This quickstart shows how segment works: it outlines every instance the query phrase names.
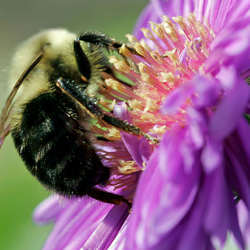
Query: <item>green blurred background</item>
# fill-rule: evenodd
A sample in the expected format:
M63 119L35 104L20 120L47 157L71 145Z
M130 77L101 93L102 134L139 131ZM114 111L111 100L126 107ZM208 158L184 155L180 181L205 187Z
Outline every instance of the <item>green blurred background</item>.
M125 34L132 31L135 22L140 12L146 4L148 0L107 0L103 1L99 0L44 0L40 1L34 0L10 1L1 1L0 6L0 82L1 86L0 90L1 108L8 93L8 74L10 61L17 45L22 41L41 30L56 27L63 27L75 32L98 30L121 40L123 39ZM46 238L53 225L39 227L32 220L32 214L33 210L49 193L28 173L16 152L10 137L9 136L0 152L0 250L36 250L41 249Z

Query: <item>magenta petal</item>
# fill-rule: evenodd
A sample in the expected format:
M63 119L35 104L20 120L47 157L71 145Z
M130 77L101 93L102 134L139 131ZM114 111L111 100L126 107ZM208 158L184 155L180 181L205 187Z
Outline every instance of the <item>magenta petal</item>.
M162 107L162 112L170 115L177 113L180 107L184 104L187 99L191 97L193 105L197 108L201 108L201 107L214 105L218 97L219 92L218 91L218 82L215 80L211 80L201 75L197 75L191 80L185 83L181 86L170 93L167 97Z
M194 8L194 0L175 1L156 0L151 0L151 2L154 8L156 13L160 16L167 15L171 17L174 16L186 16L188 13L193 12Z
M214 105L215 105L219 95L219 90L218 83L216 80L212 80L207 78L203 76L197 76L192 80L194 87L195 85L195 94L192 99L193 103L193 105L197 108L201 108L206 106L208 107Z
M122 140L125 146L133 160L142 168L144 168L144 163L147 162L152 152L152 148L148 142L145 138L140 138L137 136L133 135L123 132L121 132ZM120 103L115 106L114 110L114 114L119 118L126 121L130 122L130 119L126 104L124 103Z
M122 139L126 148L134 161L142 168L144 168L144 163L147 162L152 152L152 149L148 142L145 138L139 138L133 135L132 135L125 133L121 133L122 137Z
M238 194L245 203L249 210L250 210L250 181L247 177L244 172L244 166L242 166L240 160L235 157L232 153L233 152L228 152L228 156L231 162L232 163L228 166L230 169L230 174L233 175L229 177L233 190L237 191Z
M153 21L158 22L160 21L160 16L152 10L152 4L149 4L143 11L138 19L133 32L135 36L139 39L143 38L143 33L141 32L141 28L146 27L149 25L149 21Z
M202 113L197 110L193 108L188 108L187 112L188 116L189 128L189 133L190 139L192 142L193 147L194 147L197 149L199 149L204 145L205 141L205 136L204 131L206 128L207 121L206 117ZM187 146L190 148L190 147L188 144Z
M211 45L211 50L210 54L205 63L204 68L205 72L209 72L216 75L222 66L226 67L233 66L239 74L244 72L249 69L250 51L250 17L246 18L241 18L234 23L228 26L219 33L214 40ZM234 36L231 35L234 34Z
M225 91L232 89L234 85L237 80L237 74L236 69L232 66L228 66L230 67L221 67L220 71L219 72L216 77L220 80L220 83Z
M188 0L174 1L156 0L151 0L151 2L154 8L156 13L161 16L163 15L167 15L171 17L174 16L185 16L189 13L193 12L195 7L195 1L193 0Z
M201 156L201 161L204 167L204 170L208 173L212 171L219 166L222 162L222 144L216 140L214 140L211 138L210 137L207 141L206 145L203 150Z
M215 0L213 1L197 1L200 2L207 2L207 4L205 12L203 16L205 17L204 20L208 19L208 22L213 29L216 34L220 32L225 26L229 25L239 18L242 18L247 15L247 12L249 8L249 4L248 1L242 1L234 0L230 1L226 0Z
M63 198L58 195L52 195L41 203L37 207L34 212L33 217L34 221L39 224L45 224L55 220L60 214L66 205L67 207L68 200Z
M123 250L125 249L125 245L127 229L127 223L128 219L126 219L121 228L115 239L114 239L112 243L109 247L108 249L111 250Z
M115 116L123 120L125 120L129 122L131 122L131 121L127 107L127 105L123 102L119 102L121 103L116 104L113 111Z
M173 114L177 113L178 109L183 105L187 98L193 93L194 89L193 84L191 83L186 83L181 87L171 92L167 97L162 107L162 110L164 114L166 113L170 115Z
M245 146L244 140L249 140L249 137L242 138L238 128L238 131L235 131L227 140L225 150L227 162L228 176L232 189L236 191L237 193L245 203L245 204L250 210L250 170L249 172L250 166L250 160L247 149L248 150ZM244 121L242 117L242 121L238 124L244 124L245 120ZM248 131L250 128L247 123ZM246 137L249 134L245 134ZM240 128L242 125L237 127Z
M200 21L208 23L217 35L222 29L236 21L245 17L249 14L250 5L247 1L231 0L233 1L223 0L218 0L210 1L206 0L202 1L188 0L175 0L177 1L169 0L151 0L147 7L143 11L135 27L134 33L138 38L142 38L142 34L138 31L143 27L148 28L149 26L148 21L159 22L162 15L168 15L169 17L178 16L186 16L190 13L194 13Z
M242 201L241 200L237 206L237 210L239 219L240 226L243 233L246 239L248 244L247 244L249 247L250 243L250 222L249 211Z
M205 214L204 219L204 227L207 232L212 234L219 239L221 244L225 243L228 229L233 233L238 242L239 246L244 250L244 241L242 237L237 219L236 208L233 202L232 195L227 186L225 180L225 178L222 167L218 167L215 171L207 176L206 184L207 193L206 197L208 202L206 206Z
M169 137L170 136L165 136L157 150L153 154L149 162L145 171L142 175L139 182L133 207L134 211L130 218L128 226L130 228L129 235L129 239L133 242L129 242L127 246L128 249L148 249L156 245L161 238L175 227L181 220L190 208L193 202L198 186L198 181L199 171L195 170L189 173L187 173L179 161L174 161L179 152L176 152L183 137L183 131L175 132L177 133ZM160 158L160 161L155 161L156 158ZM162 157L166 157L165 161ZM133 234L135 237L131 238Z
M158 149L153 154L149 161L146 169L140 179L138 186L133 209L128 225L128 240L125 246L128 249L161 249L161 246L168 246L169 249L187 250L214 249L211 239L212 235L218 238L222 246L225 241L228 230L232 231L243 250L244 244L237 220L232 198L228 189L223 172L223 168L220 163L208 174L204 176L200 176L201 167L197 162L192 167L192 171L187 171L183 164L180 150L182 143L187 143L188 137L185 137L186 130L177 129L165 135ZM194 149L193 154L198 154Z
M211 237L219 239L220 247L217 249L221 249L226 238L228 229L232 231L237 239L242 249L244 245L237 221L234 204L230 203L231 198L223 182L224 176L218 173L223 169L216 169L213 173L208 176L204 176L204 179L200 186L199 191L196 196L196 198L192 207L180 223L159 242L158 246L168 245L169 249L188 250L215 249ZM216 196L213 191L220 193L222 200L221 202L217 202ZM215 184L214 191L210 189ZM156 247L151 249L157 249Z
M128 215L128 209L127 205L123 204L122 206L116 206L112 208L112 209L97 227L85 243L83 247L83 249L107 249L110 245L118 233L121 227Z
M85 236L81 238L81 245L85 242L100 222L106 215L112 207L112 205L102 203L86 197L87 198L72 200L64 209L64 210L58 218L55 224L54 228L47 241L44 247L44 250L53 250L62 249L66 248L68 244L73 241L79 229L85 229L80 233Z
M249 86L240 78L238 78L238 81L233 90L225 96L210 120L209 130L211 135L218 140L221 140L231 133L236 126L239 120L242 116L248 102L249 96L249 91L250 93Z
M204 225L206 230L211 233L216 231L222 227L224 227L222 231L224 232L223 239L222 237L223 241L224 242L226 238L226 228L227 226L226 221L229 221L227 210L228 202L227 200L231 198L228 194L226 185L224 177L222 172L222 168L218 167L215 171L212 172L214 173L209 174L207 178L210 178L209 189L209 193L207 198L209 202L206 209L206 216L204 219Z
M241 141L243 146L243 150L245 151L246 156L248 160L248 164L250 165L250 139L249 141L250 135L250 127L248 123L245 118L241 118L238 124L238 128L237 128L240 138Z
M189 214L187 215L179 226L179 232L177 228L165 239L165 244L169 243L169 238L174 237L176 241L172 242L171 241L173 249L184 250L189 250L210 249L208 250L216 249L212 245L210 241L208 236L202 227L203 220L204 216L204 212L207 200L206 195L204 192L204 188L200 188L200 194L197 198L196 202Z
M134 33L135 36L139 39L143 38L143 33L139 30L142 28L147 28L150 26L149 21L152 21L158 23L160 22L163 15L168 15L169 17L176 16L185 16L189 13L194 11L194 6L195 4L193 0L175 1L155 0L151 0L147 7L144 9L139 18L135 26Z

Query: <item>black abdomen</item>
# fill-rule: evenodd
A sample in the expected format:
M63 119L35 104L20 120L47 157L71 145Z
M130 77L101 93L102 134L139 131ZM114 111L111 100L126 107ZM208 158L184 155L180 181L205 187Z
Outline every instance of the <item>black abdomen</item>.
M84 196L95 184L103 184L109 179L109 169L103 166L92 145L87 137L87 132L76 128L77 124L75 120L70 117L77 118L76 108L72 102L66 96L59 93L44 93L34 99L25 106L20 126L12 131L12 135L17 149L27 167L33 175L37 177L39 181L50 189L62 194L67 195Z

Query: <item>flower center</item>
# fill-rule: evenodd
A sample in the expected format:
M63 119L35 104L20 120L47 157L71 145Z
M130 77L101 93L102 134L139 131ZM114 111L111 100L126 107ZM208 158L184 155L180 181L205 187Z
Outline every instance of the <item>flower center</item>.
M160 111L161 104L166 98L168 94L183 83L191 79L198 72L203 74L203 64L209 53L209 47L214 37L213 31L203 24L196 20L195 15L191 14L186 18L180 17L173 17L172 20L164 15L162 23L158 24L151 22L151 30L143 29L142 30L147 41L143 40L139 41L131 35L127 36L132 46L140 56L133 54L124 46L120 51L130 63L130 67L126 61L111 57L110 61L113 63L117 71L121 73L134 82L133 93L132 97L128 92L125 93L131 96L127 101L132 119L132 123L146 131L161 136L174 123L179 122L181 126L185 121L185 108L181 109L179 113L175 116L164 116Z
M115 55L110 57L110 61L115 71L123 81L114 78L107 74L103 74L103 82L100 91L101 97L99 101L99 105L108 112L113 111L116 104L120 102L126 103L129 116L129 122L138 127L144 132L152 135L160 139L163 134L175 123L179 123L180 126L185 126L186 122L186 107L191 104L189 99L176 115L167 116L161 113L161 105L171 91L192 78L197 73L203 74L203 64L208 56L210 45L215 35L211 29L197 20L192 13L187 17L174 17L171 19L164 16L160 24L151 22L151 29L141 29L146 39L138 41L133 35L126 35L129 41L129 45L124 45L120 50L120 55ZM103 127L99 121L94 124L93 129L96 133L100 133L104 137L110 141L115 150L111 152L106 151L105 155L116 167L121 174L129 174L143 169L143 167L138 168L133 160L129 156L124 157L126 153L119 143L121 140L120 133L116 128L107 126Z

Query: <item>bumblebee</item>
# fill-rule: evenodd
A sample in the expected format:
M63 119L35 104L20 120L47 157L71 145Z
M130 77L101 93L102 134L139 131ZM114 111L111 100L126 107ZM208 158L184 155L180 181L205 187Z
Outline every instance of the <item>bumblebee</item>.
M102 164L100 157L98 156L92 143L92 136L89 130L88 123L91 116L122 130L137 135L144 135L140 129L124 121L107 114L98 106L95 96L99 88L99 84L102 72L113 73L108 61L108 54L111 50L116 51L123 45L104 35L88 32L79 36L62 29L52 29L40 33L25 41L16 52L12 69L12 80L18 79L11 92L2 111L0 124L1 144L10 131L16 148L28 169L41 183L49 189L68 197L81 197L87 195L98 200L114 204L129 203L123 196L105 191L95 185L105 185L110 178L110 169Z

